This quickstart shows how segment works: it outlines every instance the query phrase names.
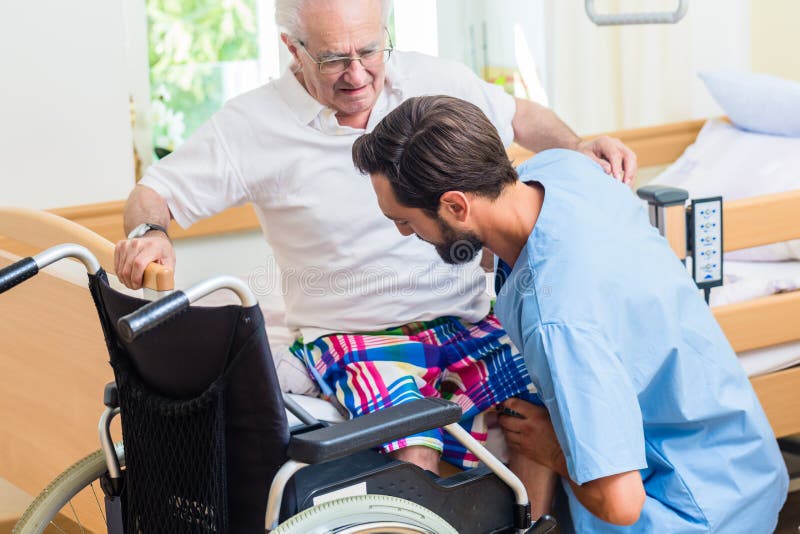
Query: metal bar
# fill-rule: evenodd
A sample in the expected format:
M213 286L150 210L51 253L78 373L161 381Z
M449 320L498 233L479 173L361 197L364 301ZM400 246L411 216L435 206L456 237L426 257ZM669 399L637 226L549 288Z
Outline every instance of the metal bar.
M596 11L594 0L585 0L585 8L587 15L592 22L599 26L618 25L668 24L674 24L678 22L685 16L688 9L688 0L679 0L676 10L672 12L650 12L607 14L601 14Z
M285 407L296 417L303 423L307 425L314 425L321 422L303 408L299 403L292 398L289 394L283 393L282 396Z
M201 298L219 289L228 289L234 292L238 296L241 301L243 306L248 307L258 304L257 299L245 282L238 278L227 275L220 275L200 282L188 288L183 291L192 304Z
M505 483L511 488L515 495L516 504L523 506L529 506L529 499L524 485L520 479L501 461L490 452L458 423L453 423L443 428L454 437L466 448L471 452L500 478ZM518 532L524 533L525 529Z
M270 487L265 519L265 529L272 530L278 527L279 516L282 503L283 494L285 490L286 485L294 474L309 464L288 460L278 471L273 479Z
M514 491L517 504L524 505L530 504L525 487L518 477L501 461L476 440L461 426L457 423L453 423L444 427L446 430L488 467L504 482Z
M110 429L111 420L120 412L119 408L106 408L102 414L98 426L98 430L101 447L104 452L107 467L109 474L112 479L117 479L121 478L121 471L114 444L111 438Z
M77 259L83 263L87 271L91 274L95 274L99 271L101 267L95 256L86 248L80 245L68 243L49 248L32 257L40 269L67 257L72 257Z

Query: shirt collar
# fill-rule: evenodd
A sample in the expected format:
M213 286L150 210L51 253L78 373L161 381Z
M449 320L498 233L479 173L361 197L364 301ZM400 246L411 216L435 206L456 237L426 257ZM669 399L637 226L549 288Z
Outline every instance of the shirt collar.
M351 128L339 127L335 115L335 110L325 106L312 97L297 79L290 65L274 83L277 91L290 109L302 124L317 127L326 133L345 133L357 131ZM402 95L401 82L409 77L398 64L398 53L394 52L386 65L384 89L376 102L367 125L367 132L374 127L373 121L379 117L383 117L385 113L376 113L374 112L388 106L388 94L392 93L393 97L402 101Z
M275 81L275 85L276 89L290 109L295 114L302 124L309 124L327 108L313 98L297 79L290 65L284 72L282 76Z

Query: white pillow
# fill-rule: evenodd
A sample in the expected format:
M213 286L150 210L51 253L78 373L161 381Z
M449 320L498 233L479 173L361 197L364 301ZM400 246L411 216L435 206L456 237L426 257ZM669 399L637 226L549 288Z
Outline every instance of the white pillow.
M800 137L800 83L772 76L747 72L727 71L706 71L699 74L712 96L736 126L742 129L754 132L775 135Z
M721 195L726 201L767 194L778 193L800 188L800 138L782 137L744 132L721 120L709 120L702 129L693 145L689 146L681 157L656 178L652 183L677 187L688 190L691 199ZM791 259L800 259L800 240L736 251L726 254L726 259L745 261L779 261Z

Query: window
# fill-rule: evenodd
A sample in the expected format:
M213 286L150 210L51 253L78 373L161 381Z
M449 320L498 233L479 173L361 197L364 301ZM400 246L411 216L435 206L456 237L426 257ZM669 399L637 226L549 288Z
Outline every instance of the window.
M264 83L279 72L277 48L278 34L273 22L274 5L270 0L147 0L148 46L150 73L150 120L156 154L160 157L177 147L229 99Z

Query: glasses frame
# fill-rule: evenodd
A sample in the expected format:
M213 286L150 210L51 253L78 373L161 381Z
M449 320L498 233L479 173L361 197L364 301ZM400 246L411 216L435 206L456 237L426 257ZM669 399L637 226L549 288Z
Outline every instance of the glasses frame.
M303 41L297 39L296 42L313 62L317 64L319 73L326 75L339 74L348 70L353 61L359 61L364 69L365 67L362 56L351 56L335 57L320 61L308 51ZM388 61L394 48L392 40L388 28L384 28L389 44L388 48L376 50L369 54L385 54L385 57L381 63L384 64ZM323 72L323 65L342 61L346 61L344 68L336 71Z

